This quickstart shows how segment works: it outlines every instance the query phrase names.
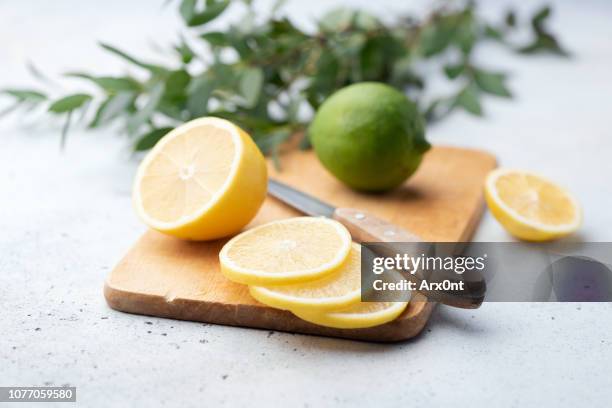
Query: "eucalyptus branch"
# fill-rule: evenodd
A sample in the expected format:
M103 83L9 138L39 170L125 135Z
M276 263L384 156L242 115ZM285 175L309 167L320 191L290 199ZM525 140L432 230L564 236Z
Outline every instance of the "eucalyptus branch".
M482 100L485 95L509 98L513 95L506 85L507 75L500 70L491 71L478 66L473 60L474 50L482 43L492 41L499 46L523 55L547 52L564 56L568 54L546 26L552 10L548 7L541 8L527 21L521 22L514 11L507 12L500 23L493 23L478 16L474 1L451 6L444 2L423 19L406 16L389 25L363 11L343 8L331 11L317 21L317 31L309 33L297 27L278 6L263 20L249 3L242 17L222 31L207 31L207 25L222 15L230 7L239 6L228 0L182 0L179 6L179 12L190 32L188 37L181 36L167 52L178 60L172 67L141 60L116 47L104 43L100 46L145 74L144 80L129 76L95 75L84 72L67 73L66 78L89 82L98 89L95 93L82 92L51 99L47 92L31 89L5 89L0 94L12 102L0 110L0 115L7 115L18 110L45 107L50 114L64 116L63 142L77 112L87 116L89 129L117 123L131 137L135 151L148 150L175 125L205 115L215 115L231 120L248 130L264 152L273 154L295 133L303 134L311 115L327 97L341 87L359 81L378 81L391 84L413 96L429 121L441 120L457 108L479 116L483 114ZM428 73L418 74L417 66L424 61L446 61L450 55L458 55L458 59L441 67L449 82L461 84L457 93L433 100L427 89ZM527 44L514 44L511 40L513 33L527 29L531 30L532 38ZM203 60L189 43L203 42L213 58ZM222 57L228 50L239 57L233 62ZM206 65L198 71L193 65L203 61ZM49 78L36 69L36 77ZM92 114L86 114L89 105L94 107Z

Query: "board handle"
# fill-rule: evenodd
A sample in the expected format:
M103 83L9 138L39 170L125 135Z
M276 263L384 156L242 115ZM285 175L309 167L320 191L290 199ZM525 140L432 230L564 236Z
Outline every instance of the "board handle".
M403 229L385 220L364 211L348 208L337 208L333 214L333 218L343 224L349 231L356 242L412 242L417 243L423 241L419 236ZM467 290L461 293L440 290L434 291L420 292L428 298L428 300L442 303L451 306L460 308L471 309L478 308L484 300L484 295L486 288L485 279L480 277L467 283Z

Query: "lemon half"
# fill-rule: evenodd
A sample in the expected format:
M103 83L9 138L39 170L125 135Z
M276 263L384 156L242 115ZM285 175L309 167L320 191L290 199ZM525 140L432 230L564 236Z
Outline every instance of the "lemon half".
M498 169L491 172L488 176L485 183L485 195L488 206L494 216L505 228L510 233L520 239L531 241L546 241L562 237L570 234L578 229L581 223L582 215L578 202L569 192L544 177L526 171L510 169Z
M263 156L248 134L230 122L219 118L209 117L191 121L173 130L161 139L141 163L136 176L133 192L133 202L139 216L150 227L164 233L181 238L197 240L208 240L220 238L238 232L254 217L265 199L267 188L267 167Z
M321 277L336 271L346 259L351 248L351 236L347 229L337 221L316 217L295 217L265 224L246 231L228 241L219 254L222 273L228 278L236 282L253 285L270 285L303 282Z

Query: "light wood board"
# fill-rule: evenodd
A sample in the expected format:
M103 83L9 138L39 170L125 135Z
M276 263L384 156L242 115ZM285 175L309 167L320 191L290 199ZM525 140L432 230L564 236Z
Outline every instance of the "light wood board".
M413 337L423 329L435 305L419 295L415 296L404 313L394 322L373 328L350 330L326 328L305 322L288 312L264 306L253 299L245 286L228 281L219 271L218 254L225 240L209 242L188 242L172 238L150 230L134 245L111 273L105 284L104 293L108 304L114 309L131 313L220 324L375 341L398 341ZM336 206L357 208L371 212L417 234L427 241L447 242L466 241L470 239L481 216L484 207L482 187L486 174L497 165L495 158L487 152L438 146L429 151L417 173L403 186L387 194L361 194L350 190L339 183L323 169L312 152L294 151L281 157L282 171L278 172L270 165L270 175ZM301 214L269 196L251 226Z

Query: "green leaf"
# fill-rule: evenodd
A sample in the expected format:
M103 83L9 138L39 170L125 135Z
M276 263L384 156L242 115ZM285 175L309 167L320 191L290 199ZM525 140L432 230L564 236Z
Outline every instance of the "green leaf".
M153 73L157 74L161 74L167 71L165 68L161 66L144 62L137 59L124 52L113 46L109 45L105 43L100 43L100 46L110 52L135 65L145 69Z
M31 61L26 62L26 67L30 74L35 78L42 82L52 85L58 85L46 75L42 73L42 71Z
M433 101L423 110L422 109L422 114L424 118L428 123L436 121L438 117L438 113L439 107L442 101L438 99Z
M345 35L341 43L342 45L342 51L337 51L339 55L346 56L352 58L356 57L362 50L366 43L367 39L367 35L363 33L358 32Z
M237 67L231 65L220 63L216 63L209 67L207 73L217 84L219 88L232 89L233 94L240 80L240 74Z
M391 76L390 83L396 87L402 89L407 87L412 88L421 89L425 86L424 79L414 72L414 60L409 56L404 56L404 57L397 59L393 64L391 68Z
M261 68L249 68L241 75L239 87L241 95L245 98L247 107L253 107L258 103L264 80L264 75Z
M323 16L319 22L319 29L324 32L341 32L347 30L350 26L353 21L355 11L348 8L338 8L328 12Z
M272 129L264 135L255 135L257 145L264 154L268 154L273 153L280 145L291 137L292 133L290 129L285 126L281 126L274 129Z
M148 100L142 108L136 112L136 114L130 118L127 124L127 129L129 134L135 133L140 127L142 125L151 118L161 101L165 88L164 83L160 83L155 84L150 93Z
M310 84L306 92L308 101L314 109L317 109L323 102L325 98L331 94L334 90L338 88L339 83L338 79L340 72L340 63L338 58L329 50L321 50L320 54L315 66L316 68L310 80Z
M549 34L540 33L535 40L531 43L523 47L520 47L517 51L523 54L528 54L549 53L566 57L570 55L559 43L556 38Z
M457 96L455 100L455 105L463 108L468 112L473 114L477 116L483 116L482 108L479 100L479 96L473 86L466 86Z
M517 21L515 12L512 10L510 10L506 13L505 18L505 24L509 27L515 27L516 25L516 21Z
M319 29L324 32L331 33L338 33L345 32L352 29L357 29L363 31L369 31L377 29L381 26L380 21L374 16L361 10L358 10L345 7L340 7L327 12L321 19L319 23Z
M465 22L459 27L454 35L454 41L458 46L464 54L469 54L477 40L475 29L471 18Z
M168 133L174 129L170 127L165 127L163 128L157 128L150 131L139 137L138 137L137 141L134 146L134 151L143 151L148 150L154 147L157 142L164 136Z
M207 78L203 77L204 78L198 78L192 82L189 87L188 92L187 109L190 114L192 119L203 116L208 113L208 101L214 89L214 83Z
M41 102L47 99L46 95L40 92L32 90L22 89L5 89L0 91L0 94L4 94L9 95L20 101Z
M504 38L502 32L498 29L488 24L485 27L484 35L488 38L498 41L503 41Z
M134 79L129 77L111 77L109 76L97 77L84 73L67 73L66 76L85 79L90 81L109 93L115 93L123 91L140 91L141 87L140 83Z
M177 70L171 72L165 80L165 92L163 97L165 101L179 105L185 102L186 96L186 90L191 80L191 77L186 70Z
M184 70L177 70L171 72L165 79L165 91L160 102L159 103L156 108L158 111L169 117L179 121L183 121L187 119L187 114L185 110L188 97L187 96L187 90L188 86L191 81L191 76Z
M546 20L550 17L552 9L548 6L545 6L535 13L531 20L531 24L534 30L535 38L531 43L518 49L517 52L525 54L533 54L546 52L562 56L569 56L569 53L563 48L555 37L546 30L545 25Z
M539 32L543 31L543 26L545 21L550 17L551 13L551 8L548 6L544 6L534 14L531 21L533 28L538 32Z
M198 5L198 0L182 0L179 10L181 15L188 26L191 27L203 25L213 20L223 13L230 3L230 0L206 0L204 9L200 11Z
M361 48L359 59L361 75L365 81L376 80L383 76L391 70L391 66L396 57L393 55L394 39L386 36L367 38Z
M87 114L89 107L91 103L91 100L90 100L86 102L80 110L80 115L78 119L77 120L78 122L82 122L85 118Z
M445 75L450 79L454 79L456 78L463 73L465 69L465 65L463 64L453 64L451 65L446 65L444 68Z
M181 40L179 44L174 47L176 51L181 58L183 64L188 64L192 61L195 56L195 53L189 45L184 38L181 37Z
M353 18L352 25L360 30L369 31L375 30L381 27L380 20L373 15L362 10L358 10L354 13Z
M61 113L70 112L81 107L93 98L89 95L85 94L74 94L62 98L55 101L51 104L48 110L54 113Z
M91 128L105 125L115 119L122 114L127 114L133 105L135 97L134 94L127 92L122 92L110 96L99 106L93 119L89 126Z
M441 120L448 116L454 109L458 106L456 102L457 96L454 97L435 99L424 109L422 111L423 116L427 123L433 123Z
M502 73L492 72L476 69L474 72L474 78L475 82L479 89L487 93L495 95L502 97L512 97L511 93L505 85L506 76Z
M67 111L65 122L62 129L60 141L60 148L62 151L65 147L68 132L70 127L72 114L73 110L68 110L70 111Z
M442 20L439 22L426 26L421 33L418 46L421 54L426 57L430 57L436 54L438 54L445 50L453 40L455 33L455 29L453 24L446 20Z
M200 38L207 42L212 46L217 47L223 47L229 45L229 41L225 33L221 32L208 32L201 35Z

